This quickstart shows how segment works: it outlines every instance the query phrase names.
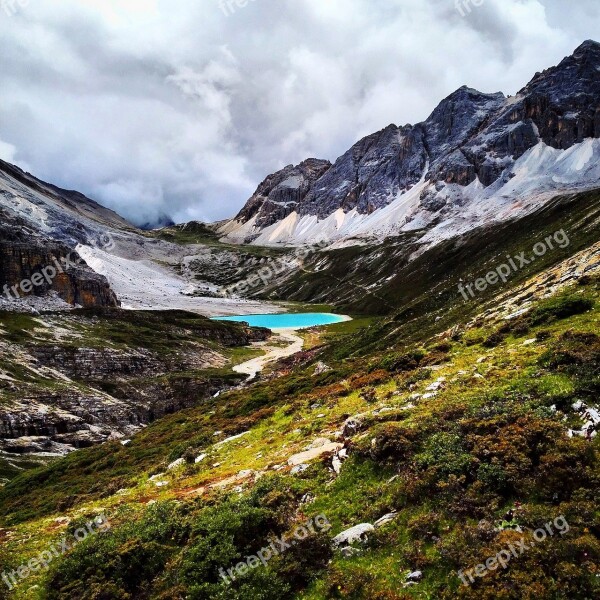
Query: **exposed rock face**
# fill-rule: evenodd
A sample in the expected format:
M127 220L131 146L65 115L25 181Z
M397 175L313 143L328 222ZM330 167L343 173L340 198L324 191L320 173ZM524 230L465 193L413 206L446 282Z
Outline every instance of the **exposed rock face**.
M399 127L392 125L359 141L328 169L326 161L306 161L319 166L306 175L306 162L294 168L290 166L266 179L235 220L243 224L256 217L254 225L257 231L280 221L294 211L300 216L315 215L322 220L340 209L365 214L386 206L423 179L432 183L422 194L422 209L429 212L440 211L449 200L443 189L450 184L466 186L478 179L486 188L502 177L511 178L511 167L518 158L541 141L556 149L567 149L587 138L600 138L600 44L589 40L557 66L538 74L516 97L506 98L502 93L485 94L464 86L444 100L424 123ZM453 202L460 204L464 199L454 197Z
M85 243L97 233L98 227L118 229L133 229L132 225L115 213L78 192L65 190L51 184L44 182L15 166L0 160L0 203L13 214L20 215L29 226L42 220L48 229L53 231L53 238L66 242L71 246L71 242ZM31 206L35 206L38 210L32 210Z
M86 307L103 306L118 306L119 302L106 279L89 268L74 250L78 243L89 243L103 237L107 227L126 227L126 223L115 214L80 194L63 190L38 180L13 165L0 161L0 291L6 285L9 289L24 282L34 281L32 286L25 283L25 288L10 293L11 299L30 295L43 297L52 291L68 304ZM43 269L49 269L47 277L42 274Z
M91 270L79 256L63 244L46 239L42 236L26 229L18 219L14 219L10 222L5 212L0 212L4 222L0 227L0 291L7 285L8 295L4 289L5 297L14 298L29 295L43 296L53 290L68 304L86 307L105 306L116 306L120 304L105 278ZM13 286L19 286L24 280L33 284L10 291Z
M30 452L63 452L131 435L142 427L161 417L196 405L204 399L243 381L245 376L216 372L229 364L223 348L245 346L254 341L264 341L270 334L269 330L248 328L238 324L216 323L200 316L178 311L138 313L111 308L104 308L28 319L30 328L5 340L0 337L0 450L18 455ZM14 317L0 314L0 331Z
M425 143L422 128L408 126L401 128L391 125L389 127L362 140L336 161L335 165L315 184L308 195L299 214L316 214L322 218L340 208L347 212L355 209L362 213L368 213L389 203L389 198L397 196L399 192L405 190L421 178L426 162Z
M257 215L257 226L261 227L284 218L301 206L307 194L314 184L332 166L329 161L314 159L309 159L296 166L290 165L278 172L266 178L238 216L239 220L248 221Z

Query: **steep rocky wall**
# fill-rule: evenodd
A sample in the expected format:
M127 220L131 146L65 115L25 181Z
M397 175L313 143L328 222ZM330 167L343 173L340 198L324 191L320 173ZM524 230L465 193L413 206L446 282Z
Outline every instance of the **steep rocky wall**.
M34 280L39 285L32 285L30 292L28 287L18 289L19 296L33 295L43 296L54 290L63 300L72 305L80 305L84 307L107 306L120 306L119 301L110 287L106 278L94 272L73 252L59 244L48 243L43 245L36 242L23 242L0 239L0 286L5 297L7 291L3 286L7 286L10 295L14 298L15 292L9 290L15 286L20 286L21 282ZM65 260L69 257L80 264L66 269ZM48 277L44 277L42 271L48 267L53 267L55 275L53 277L51 271L47 271Z
M452 184L466 186L478 179L486 188L503 177L509 179L515 161L541 141L555 149L566 150L586 139L600 137L600 44L588 40L558 65L538 74L515 97L506 97L501 93L486 94L464 86L443 100L424 123L399 127L392 125L359 141L328 169L326 161L309 161L321 167L312 170L309 178L304 173L306 163L288 167L267 177L235 220L244 224L255 217L254 226L258 229L273 225L295 211L301 216L312 215L325 219L341 208L345 213L355 210L364 215L386 206L425 177L431 185L424 191L421 205L424 211L438 212L444 205L443 187Z

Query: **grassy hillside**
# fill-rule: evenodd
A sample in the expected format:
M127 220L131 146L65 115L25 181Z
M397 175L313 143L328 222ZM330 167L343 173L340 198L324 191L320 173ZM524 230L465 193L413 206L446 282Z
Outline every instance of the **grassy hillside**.
M364 320L315 336L291 373L222 396L152 423L127 446L113 443L77 452L50 466L25 473L0 490L0 572L14 569L101 513L109 519L111 529L90 536L44 570L34 572L10 592L10 598L95 599L377 599L591 599L600 595L600 483L599 438L590 427L595 418L600 388L600 254L595 205L591 202L576 212L566 204L561 219L522 225L520 239L507 234L502 247L491 240L469 264L469 279L491 270L499 256L530 248L543 233L562 227L577 232L562 258L538 262L533 276L520 275L467 303L452 287L459 276L450 268L442 284L420 287L392 317ZM386 521L343 552L332 545L332 537L355 525L375 523L387 514ZM284 534L296 543L264 564L249 559ZM314 529L300 541L293 532L320 514L326 518L332 529ZM243 561L251 567L228 584L222 574ZM493 568L475 569L498 555L507 566ZM178 468L167 468L177 458L184 459ZM441 254L432 269L446 260Z
M390 315L402 311L403 315L427 315L432 318L446 315L448 308L460 303L459 282L472 282L506 261L506 255L515 256L526 250L528 259L535 245L561 229L568 235L569 245L565 248L555 247L544 255L511 275L511 284L519 283L597 241L600 222L600 190L556 198L525 218L475 229L464 236L447 241L424 252L418 242L423 232L388 239L384 244L372 247L356 246L314 255L307 262L304 269L284 284L268 291L269 298L282 298L308 302L322 302L334 304L341 310L354 313ZM477 297L479 301L493 298L497 291L492 287ZM454 312L447 320L455 321L461 316ZM415 252L418 256L413 260L408 260Z

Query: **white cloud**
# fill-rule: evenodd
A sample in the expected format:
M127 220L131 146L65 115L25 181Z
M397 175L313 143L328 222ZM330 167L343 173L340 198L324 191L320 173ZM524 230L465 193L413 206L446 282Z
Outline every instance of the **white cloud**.
M7 143L0 140L0 159L5 161L11 163L15 161L16 151L17 150L15 146Z
M424 120L442 98L464 84L486 91L516 92L538 71L558 62L584 40L598 35L600 18L596 1L580 0L575 7L556 0L487 0L462 19L451 0L257 0L225 17L217 0L61 0L34 0L10 18L0 13L0 156L24 166L46 180L85 192L141 224L166 214L178 221L193 219L215 220L234 215L264 176L284 165L312 156L333 160L359 138L392 123L401 124Z

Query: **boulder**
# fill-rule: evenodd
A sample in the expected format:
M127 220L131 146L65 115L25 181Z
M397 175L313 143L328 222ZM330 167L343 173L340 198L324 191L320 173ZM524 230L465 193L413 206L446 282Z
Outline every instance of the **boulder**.
M340 548L352 545L356 543L363 543L367 541L367 537L369 533L375 530L374 526L368 523L364 523L355 526L339 534L333 538L333 543L334 547Z

